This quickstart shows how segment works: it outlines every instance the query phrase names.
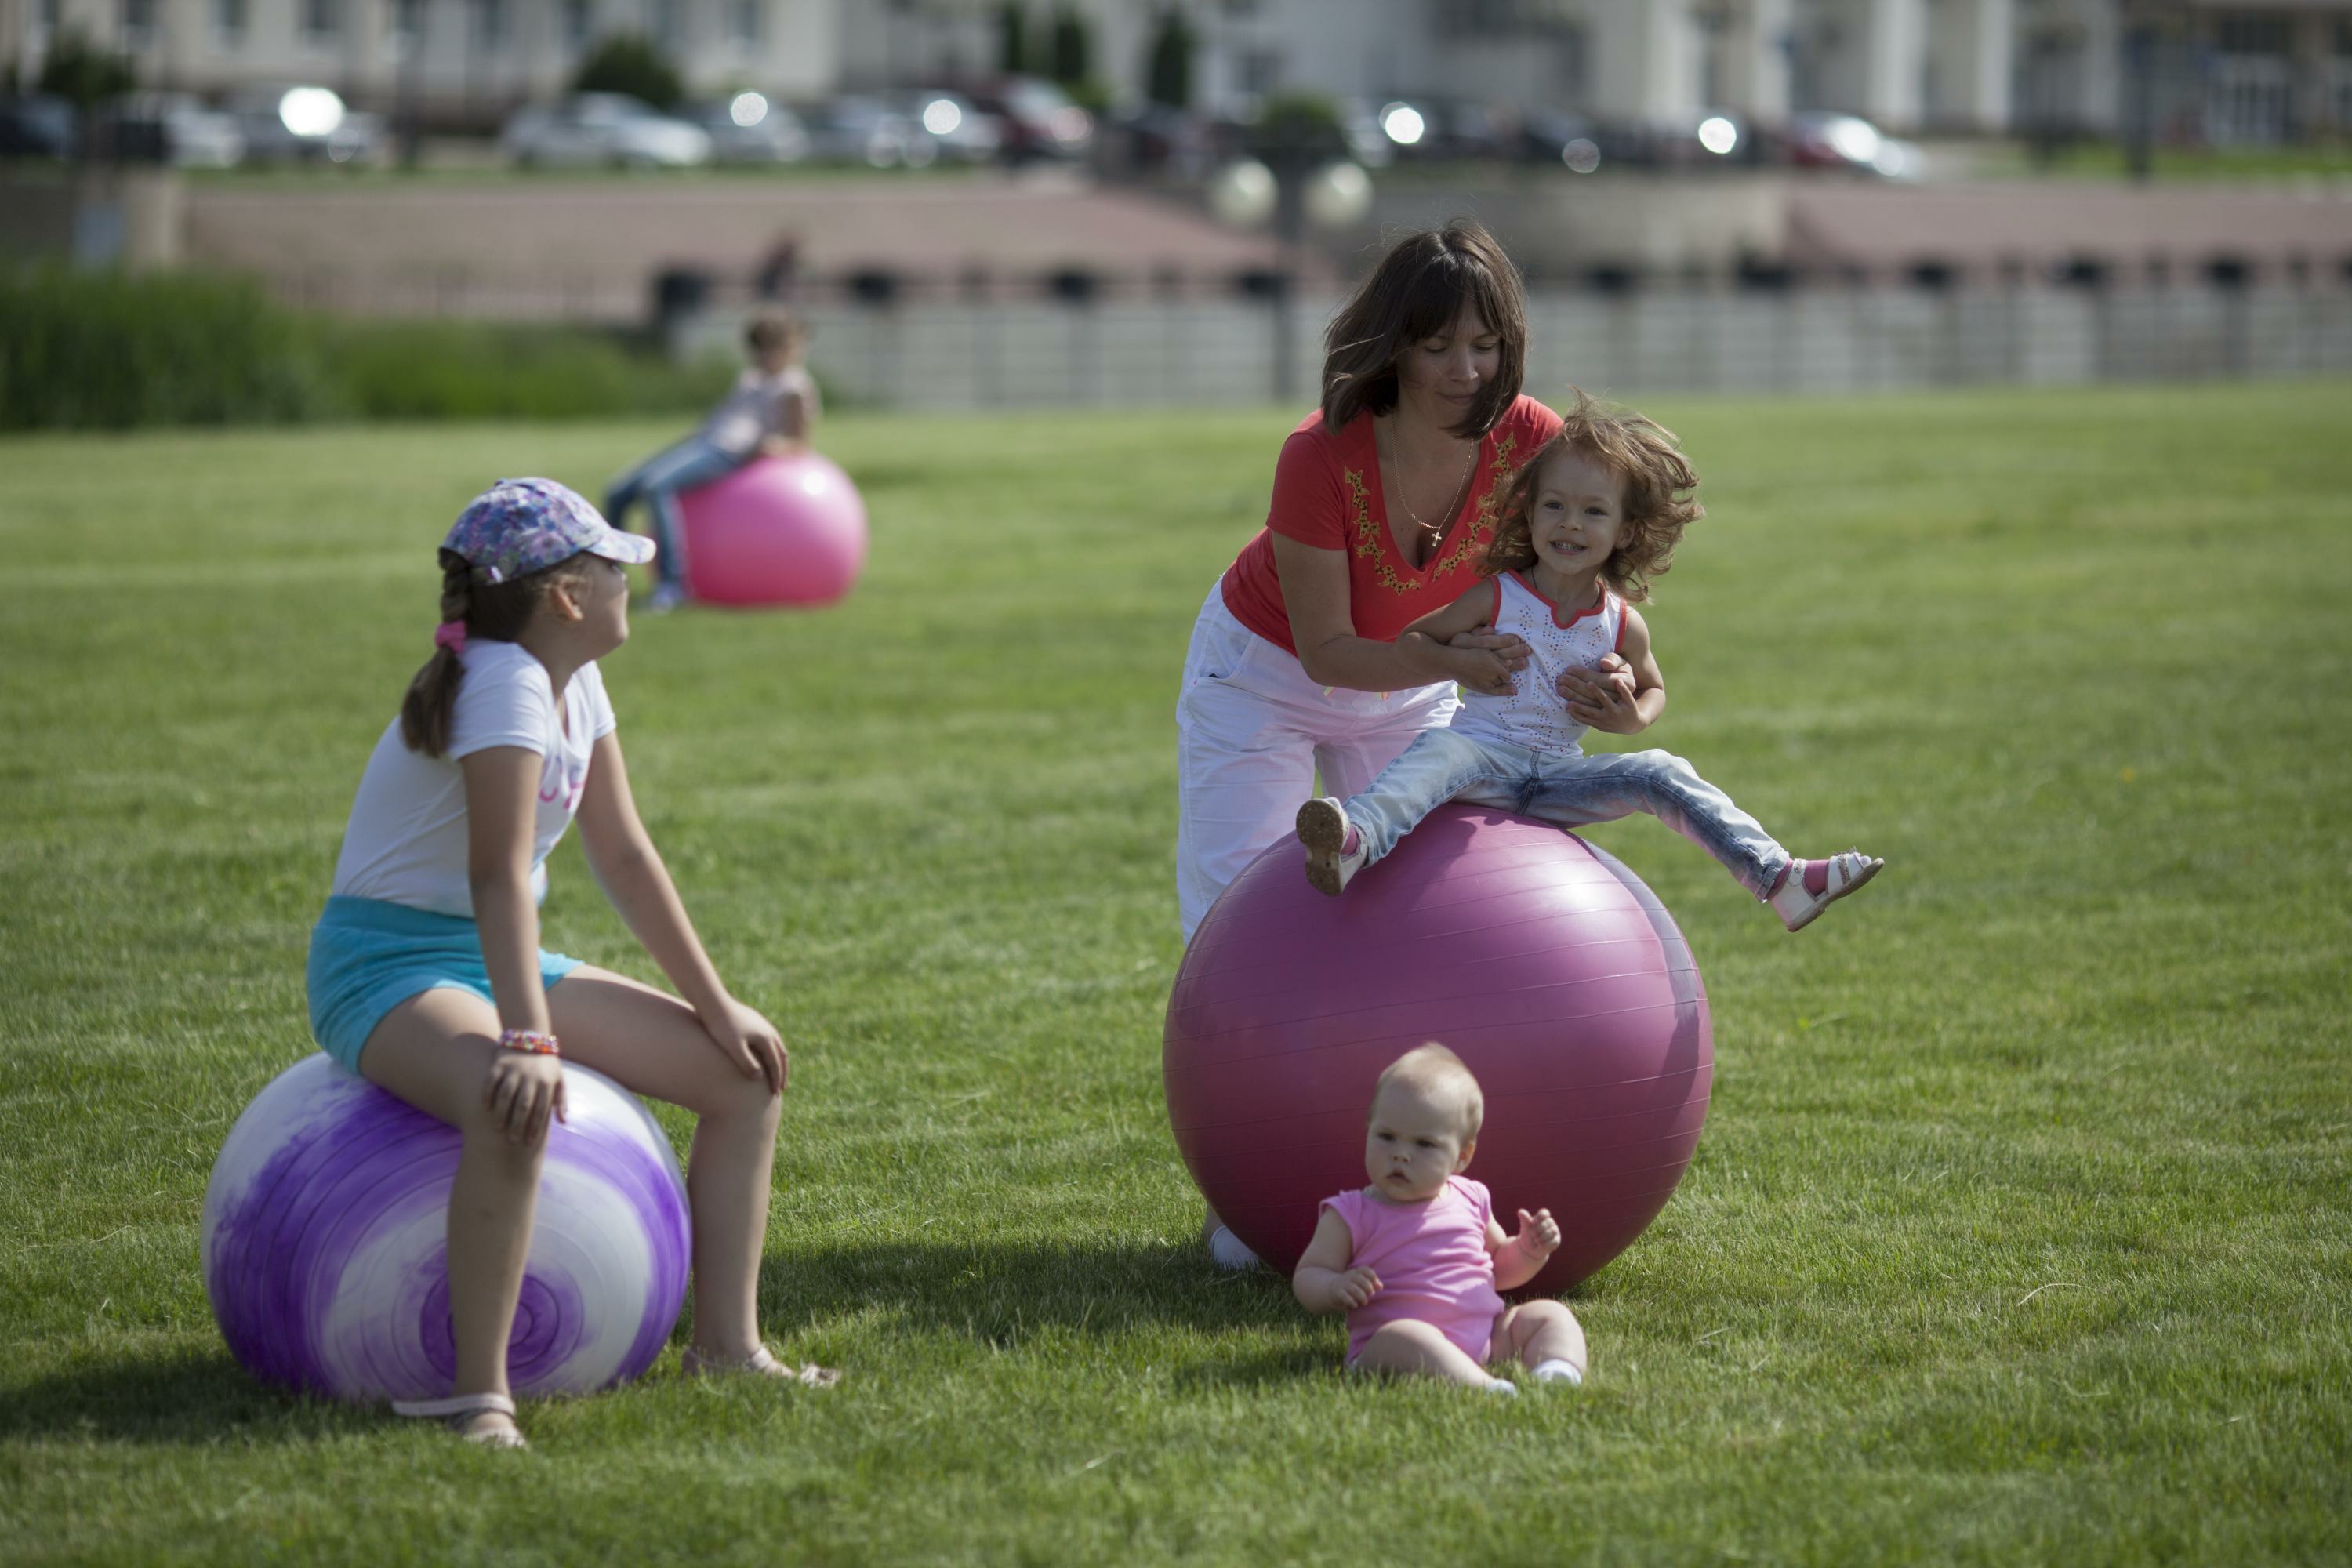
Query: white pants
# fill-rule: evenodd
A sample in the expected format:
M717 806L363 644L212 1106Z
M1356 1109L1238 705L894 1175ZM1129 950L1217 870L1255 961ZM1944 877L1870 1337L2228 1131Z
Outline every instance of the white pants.
M1390 693L1373 693L1320 687L1309 679L1295 656L1247 629L1226 608L1220 589L1213 589L1198 617L1189 647L1176 714L1179 745L1178 889L1182 933L1187 942L1220 893L1261 851L1291 829L1297 807L1313 795L1319 770L1322 794L1346 797L1362 791L1423 730L1445 726L1459 702L1452 682Z

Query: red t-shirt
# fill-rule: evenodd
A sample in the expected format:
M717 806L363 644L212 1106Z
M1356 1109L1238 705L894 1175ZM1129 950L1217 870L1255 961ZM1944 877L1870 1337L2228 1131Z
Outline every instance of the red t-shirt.
M1242 551L1223 580L1223 603L1242 625L1287 651L1296 652L1275 563L1272 535L1277 532L1314 547L1348 552L1350 617L1357 637L1391 642L1412 621L1451 602L1478 580L1475 563L1493 531L1485 511L1491 492L1562 426L1561 418L1539 402L1522 394L1482 441L1479 466L1464 504L1421 567L1409 564L1393 543L1380 483L1372 415L1362 413L1336 433L1326 428L1320 409L1312 413L1287 437L1278 458L1267 524Z

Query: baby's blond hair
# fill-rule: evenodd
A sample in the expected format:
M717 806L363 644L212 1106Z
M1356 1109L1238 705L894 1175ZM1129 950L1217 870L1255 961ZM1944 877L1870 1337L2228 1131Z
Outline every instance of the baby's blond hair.
M1455 1053L1442 1045L1433 1042L1407 1052L1384 1069L1376 1083L1372 1104L1376 1106L1381 1094L1393 1084L1402 1084L1435 1102L1453 1099L1461 1113L1461 1138L1465 1145L1475 1140L1483 1122L1483 1094L1477 1080ZM1372 1110L1368 1107L1368 1122Z

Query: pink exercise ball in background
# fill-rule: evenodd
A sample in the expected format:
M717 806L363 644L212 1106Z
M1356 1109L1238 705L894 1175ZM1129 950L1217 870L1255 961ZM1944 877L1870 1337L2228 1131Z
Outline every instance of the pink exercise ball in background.
M1482 1083L1486 1118L1467 1174L1491 1188L1496 1219L1513 1232L1518 1209L1550 1208L1564 1243L1525 1291L1555 1295L1591 1275L1627 1247L1664 1206L1692 1157L1707 1110L1714 1068L1705 986L1687 945L1657 898L1617 859L1557 827L1500 811L1452 805L1441 807L1334 899L1309 887L1296 837L1285 837L1249 865L1212 907L1185 953L1171 998L1163 1039L1164 1091L1179 1151L1212 1209L1265 1260L1287 1273L1313 1235L1321 1198L1364 1184L1365 1120L1378 1074L1404 1051L1432 1040L1454 1048Z
M814 451L780 458L757 458L715 481L681 493L678 499L685 539L688 589L697 601L727 605L815 605L834 603L846 594L861 569L868 547L865 507L853 483L838 466Z

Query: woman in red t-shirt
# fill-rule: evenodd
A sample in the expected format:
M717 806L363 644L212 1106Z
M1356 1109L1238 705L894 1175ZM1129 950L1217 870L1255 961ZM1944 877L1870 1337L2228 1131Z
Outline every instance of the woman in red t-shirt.
M1177 717L1180 741L1178 863L1181 921L1187 940L1227 882L1288 828L1298 803L1318 793L1345 796L1363 787L1423 729L1445 725L1456 703L1455 686L1504 692L1528 653L1519 639L1473 634L1416 663L1393 640L1411 621L1450 602L1478 580L1474 562L1492 531L1485 508L1493 488L1561 426L1554 412L1519 393L1525 357L1525 303L1517 269L1482 226L1459 220L1396 243L1327 330L1322 405L1291 433L1278 457L1269 518L1203 605L1190 644Z
M1561 427L1552 410L1519 394L1527 344L1524 298L1517 271L1484 227L1461 220L1398 241L1327 330L1322 405L1286 438L1277 462L1269 518L1202 605L1189 647L1178 709L1180 807L1177 852L1181 920L1187 942L1220 892L1257 854L1289 829L1299 803L1318 794L1346 797L1362 789L1423 729L1444 726L1457 704L1456 687L1505 693L1529 654L1520 639L1474 632L1415 659L1393 641L1410 622L1450 602L1479 580L1475 563L1493 530L1485 507L1493 489ZM1230 1268L1255 1258L1209 1215L1212 1254Z

